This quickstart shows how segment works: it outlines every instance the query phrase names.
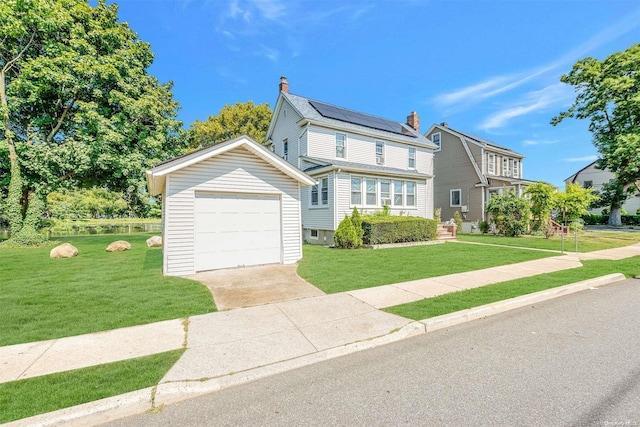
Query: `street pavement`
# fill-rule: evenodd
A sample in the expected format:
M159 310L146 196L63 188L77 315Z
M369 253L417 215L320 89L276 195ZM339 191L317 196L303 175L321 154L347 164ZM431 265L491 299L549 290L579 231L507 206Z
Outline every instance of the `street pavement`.
M146 413L108 423L103 427L237 425L374 426L393 425L444 426L640 426L640 341L637 334L640 329L640 279L631 279L597 289L577 293L450 328L298 369L168 406L156 413Z
M121 360L186 347L184 355L155 387L18 421L12 425L86 425L113 419L289 370L453 325L560 295L621 280L624 276L618 275L600 280L554 289L538 295L529 295L515 301L508 301L435 318L422 322L416 322L378 310L380 308L455 291L580 266L580 259L618 259L640 254L640 243L628 247L585 254L564 255L488 269L399 284L378 287L362 292L358 291L293 300L104 332L41 342L0 347L0 383Z

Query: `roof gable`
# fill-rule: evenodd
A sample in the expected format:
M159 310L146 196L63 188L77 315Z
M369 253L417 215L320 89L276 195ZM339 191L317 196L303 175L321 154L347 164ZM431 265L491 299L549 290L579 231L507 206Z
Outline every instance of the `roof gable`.
M437 130L447 132L471 143L482 147L486 149L492 149L500 152L504 152L515 157L524 158L522 154L518 153L510 148L504 147L493 142L477 136L472 135L466 132L459 131L443 125L434 124L425 134L425 136Z
M303 185L314 185L316 181L300 170L271 152L248 136L242 136L237 138L224 142L200 149L182 156L177 157L158 164L146 172L149 192L152 196L157 195L162 193L164 189L167 175L185 168L192 165L241 147L245 149Z

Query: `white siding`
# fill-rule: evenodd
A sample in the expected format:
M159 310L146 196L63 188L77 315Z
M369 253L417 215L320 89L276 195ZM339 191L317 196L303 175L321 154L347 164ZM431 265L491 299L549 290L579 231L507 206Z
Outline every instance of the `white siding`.
M168 275L185 275L194 273L195 191L205 191L259 194L281 194L282 206L282 243L283 253L282 262L286 264L293 263L302 258L300 235L301 224L299 218L299 206L298 202L299 184L293 180L243 148L239 148L180 170L167 177L165 235L165 257L164 272Z
M277 121L272 132L271 138L275 146L275 153L282 158L284 154L283 139L288 138L288 162L300 168L299 161L299 156L301 151L299 145L299 137L303 131L296 122L302 118L288 102L283 99L283 103L278 113Z
M322 177L328 177L328 205L322 206L311 206L310 201L311 187L302 187L300 191L300 200L302 215L302 227L307 229L330 230L334 230L338 226L334 224L334 173L328 173L330 174L314 176L313 178L319 181Z

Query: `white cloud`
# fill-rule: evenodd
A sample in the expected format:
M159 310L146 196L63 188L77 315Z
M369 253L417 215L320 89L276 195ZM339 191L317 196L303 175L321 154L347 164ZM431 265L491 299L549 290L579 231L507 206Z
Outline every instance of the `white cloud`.
M632 13L598 33L586 41L550 63L529 70L521 73L514 73L490 77L483 81L445 93L439 94L433 98L433 102L440 107L463 107L475 103L521 86L530 81L566 65L571 64L582 58L591 51L619 37L640 26L640 8L634 13Z
M279 0L253 0L254 5L261 13L263 17L269 20L276 20L285 14L285 7L283 3Z
M527 139L522 142L523 145L535 146L538 145L548 145L555 144L559 141L555 140L541 140Z
M596 160L597 160L598 156L596 155L592 155L588 156L578 157L566 158L565 161L568 162L592 162Z
M280 54L279 50L263 45L261 45L259 50L255 52L257 56L261 56L265 57L274 62L277 62L278 59Z
M557 105L565 103L574 96L572 89L561 83L557 83L546 87L540 90L530 92L526 94L512 105L500 110L486 118L478 127L486 131L503 127L512 119L521 116L544 110L553 105Z

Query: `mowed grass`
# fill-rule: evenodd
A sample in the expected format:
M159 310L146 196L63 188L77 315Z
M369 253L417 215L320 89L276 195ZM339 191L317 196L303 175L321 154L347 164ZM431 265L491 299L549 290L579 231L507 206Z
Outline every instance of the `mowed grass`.
M620 231L585 231L579 232L577 237L578 247L578 252L588 252L625 246L640 242L640 232ZM460 234L456 237L459 241L511 246L561 251L562 245L561 236L556 235L546 239L542 236L530 236L508 237L490 235L474 234ZM575 234L564 236L564 252L575 252Z
M216 311L210 291L198 282L182 278L162 276L162 252L160 248L147 248L145 241L151 234L131 234L127 235L78 236L58 239L72 244L78 248L79 253L77 257L66 259L51 259L48 254L53 247L39 248L10 248L0 246L0 346L64 337L183 317ZM112 253L105 252L106 246L116 240L128 240L132 245L132 249L124 252Z
M129 392L142 389L156 385L182 354L185 350L177 350L154 355L44 376L0 384L0 424L16 420Z
M621 273L628 277L640 276L640 256L615 261L607 260L593 260L583 261L583 267L539 275L452 293L387 308L384 311L415 320L421 320L515 297L614 273Z
M298 274L306 280L327 293L334 293L451 274L542 258L557 255L553 253L501 247L448 243L373 250L369 249L344 250L312 245L303 246L304 257L299 263Z

